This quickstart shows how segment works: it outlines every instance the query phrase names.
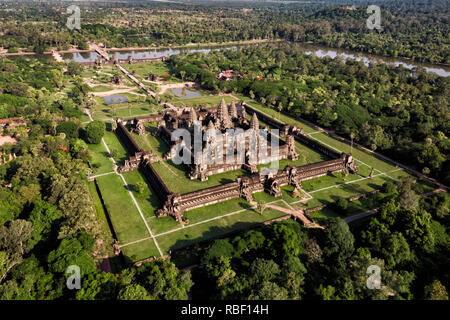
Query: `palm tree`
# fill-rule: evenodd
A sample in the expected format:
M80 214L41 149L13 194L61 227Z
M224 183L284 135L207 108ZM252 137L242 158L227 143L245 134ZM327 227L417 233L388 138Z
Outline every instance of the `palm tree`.
M356 135L352 132L350 133L351 141L351 152L350 152L352 155L353 144L353 140L355 136Z
M282 104L280 101L277 108L279 112L279 118L281 118L281 112L283 108Z
M180 70L180 75L182 79L183 83L184 82L184 78L186 74L186 72L182 70L181 72Z

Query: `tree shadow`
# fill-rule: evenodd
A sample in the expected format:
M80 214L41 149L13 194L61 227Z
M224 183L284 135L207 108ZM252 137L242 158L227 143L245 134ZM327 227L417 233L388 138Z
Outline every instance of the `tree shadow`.
M170 250L177 250L181 249L188 250L187 246L188 247L194 245L202 245L212 240L219 239L236 235L255 227L259 226L260 223L237 222L232 225L225 227L220 227L214 226L210 228L199 236L194 238L190 238L189 234L179 231L180 237L181 239L177 240L174 245L171 246Z
M240 201L239 206L244 209L248 209L252 208L252 204L251 206L248 202L241 202Z

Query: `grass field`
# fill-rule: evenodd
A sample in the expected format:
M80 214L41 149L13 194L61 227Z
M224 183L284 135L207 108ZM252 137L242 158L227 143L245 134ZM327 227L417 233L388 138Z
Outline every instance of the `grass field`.
M166 63L157 61L157 62L136 63L123 66L131 73L135 72L134 73L135 77L142 81L151 74L155 74L159 76L163 76L165 74L169 74L170 71ZM173 78L168 77L171 79L167 82L181 82L181 79Z
M229 96L219 96L217 95L205 94L199 97L188 98L182 97L178 97L171 93L166 92L162 97L163 99L170 100L171 103L178 107L183 106L192 107L205 106L212 107L216 107L221 101L223 98L228 104L232 101L237 101ZM202 91L197 91L200 92Z
M139 116L145 116L155 114L162 110L162 107L147 101L147 97L146 97L136 87L135 94L131 93L119 93L127 97L128 101L127 103L123 103L111 105L107 105L104 101L102 97L95 96L94 98L97 103L95 107L91 112L94 119L99 120L106 121L116 117L129 118Z
M118 175L112 174L97 178L98 184L108 212L109 212L111 219L113 225L120 243L127 243L141 239L150 236L142 220L138 211L127 191L121 178Z

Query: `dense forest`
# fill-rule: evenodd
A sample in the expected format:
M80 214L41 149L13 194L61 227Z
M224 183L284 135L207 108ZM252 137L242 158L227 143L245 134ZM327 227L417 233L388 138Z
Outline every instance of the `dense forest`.
M15 52L20 48L30 51L42 52L52 47L59 49L67 49L75 46L81 49L88 49L88 40L100 42L109 47L180 45L191 43L222 42L259 39L284 39L292 41L309 42L333 47L394 57L398 56L435 63L450 63L449 46L450 41L449 6L445 0L434 0L418 4L414 1L381 1L377 4L381 6L382 28L378 30L367 29L366 22L369 15L366 11L367 4L362 3L352 7L340 5L336 2L332 3L322 2L307 5L294 2L287 4L252 2L234 2L226 6L222 3L192 3L186 4L151 2L110 2L90 4L85 2L77 3L81 8L81 30L69 30L66 26L66 3L50 6L43 4L15 4L13 9L10 3L0 3L0 47L4 47L10 52Z
M325 220L326 230L304 228L294 221L279 222L264 228L254 230L229 238L217 240L195 252L200 266L192 271L194 285L192 289L193 299L297 299L312 300L316 299L333 300L376 299L448 299L449 274L448 269L449 240L447 231L449 198L445 195L436 195L426 200L420 200L412 188L411 181L405 180L396 184L386 183L375 201L381 204L381 214L350 228L341 218ZM370 290L366 284L366 269L372 265L378 266L382 275L380 290Z
M450 113L448 107L449 87L449 79L419 70L411 71L402 67L393 68L384 64L367 66L354 60L322 58L304 54L296 44L281 44L277 43L216 52L171 56L169 63L177 74L184 71L185 79L201 83L206 89L228 92L242 93L268 106L280 111L284 111L294 117L300 117L332 130L350 139L352 137L358 142L373 150L377 150L406 164L413 165L425 173L430 173L445 183L450 184L449 150L450 146L449 133ZM216 78L217 71L233 69L236 75L241 73L242 79L235 77L230 81L221 81Z
M5 59L0 61L0 118L22 116L28 124L5 129L2 133L15 137L17 144L5 143L0 148L2 158L0 162L0 300L70 299L161 299L185 299L192 284L189 272L180 272L170 261L157 261L145 264L139 268L122 271L118 277L114 274L100 271L97 266L110 249L108 238L109 229L104 227L94 213L93 205L86 182L90 155L88 144L98 144L105 130L105 124L100 121L93 121L83 129L81 123L82 108L89 104L86 86L77 76L83 69L78 63L60 64L46 60L19 58L12 61ZM66 288L66 268L70 265L79 265L83 279L81 290L73 291ZM16 154L17 158L4 163L5 155ZM61 90L71 85L67 95L61 95Z

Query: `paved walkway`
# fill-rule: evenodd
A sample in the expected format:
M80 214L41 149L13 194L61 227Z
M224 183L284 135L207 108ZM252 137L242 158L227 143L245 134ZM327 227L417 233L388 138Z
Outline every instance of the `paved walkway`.
M153 96L151 97L156 97L156 93L147 88L147 87L134 76L127 70L119 64L117 64L118 68L130 79L140 88L144 90L147 94Z
M301 220L306 227L309 228L317 228L324 229L324 227L317 224L307 218L302 212L302 210L294 210L288 209L271 204L267 204L267 207L283 212Z
M356 220L362 219L371 215L376 214L379 210L379 208L376 208L365 212L350 216L351 217L347 217L343 220L348 224Z

